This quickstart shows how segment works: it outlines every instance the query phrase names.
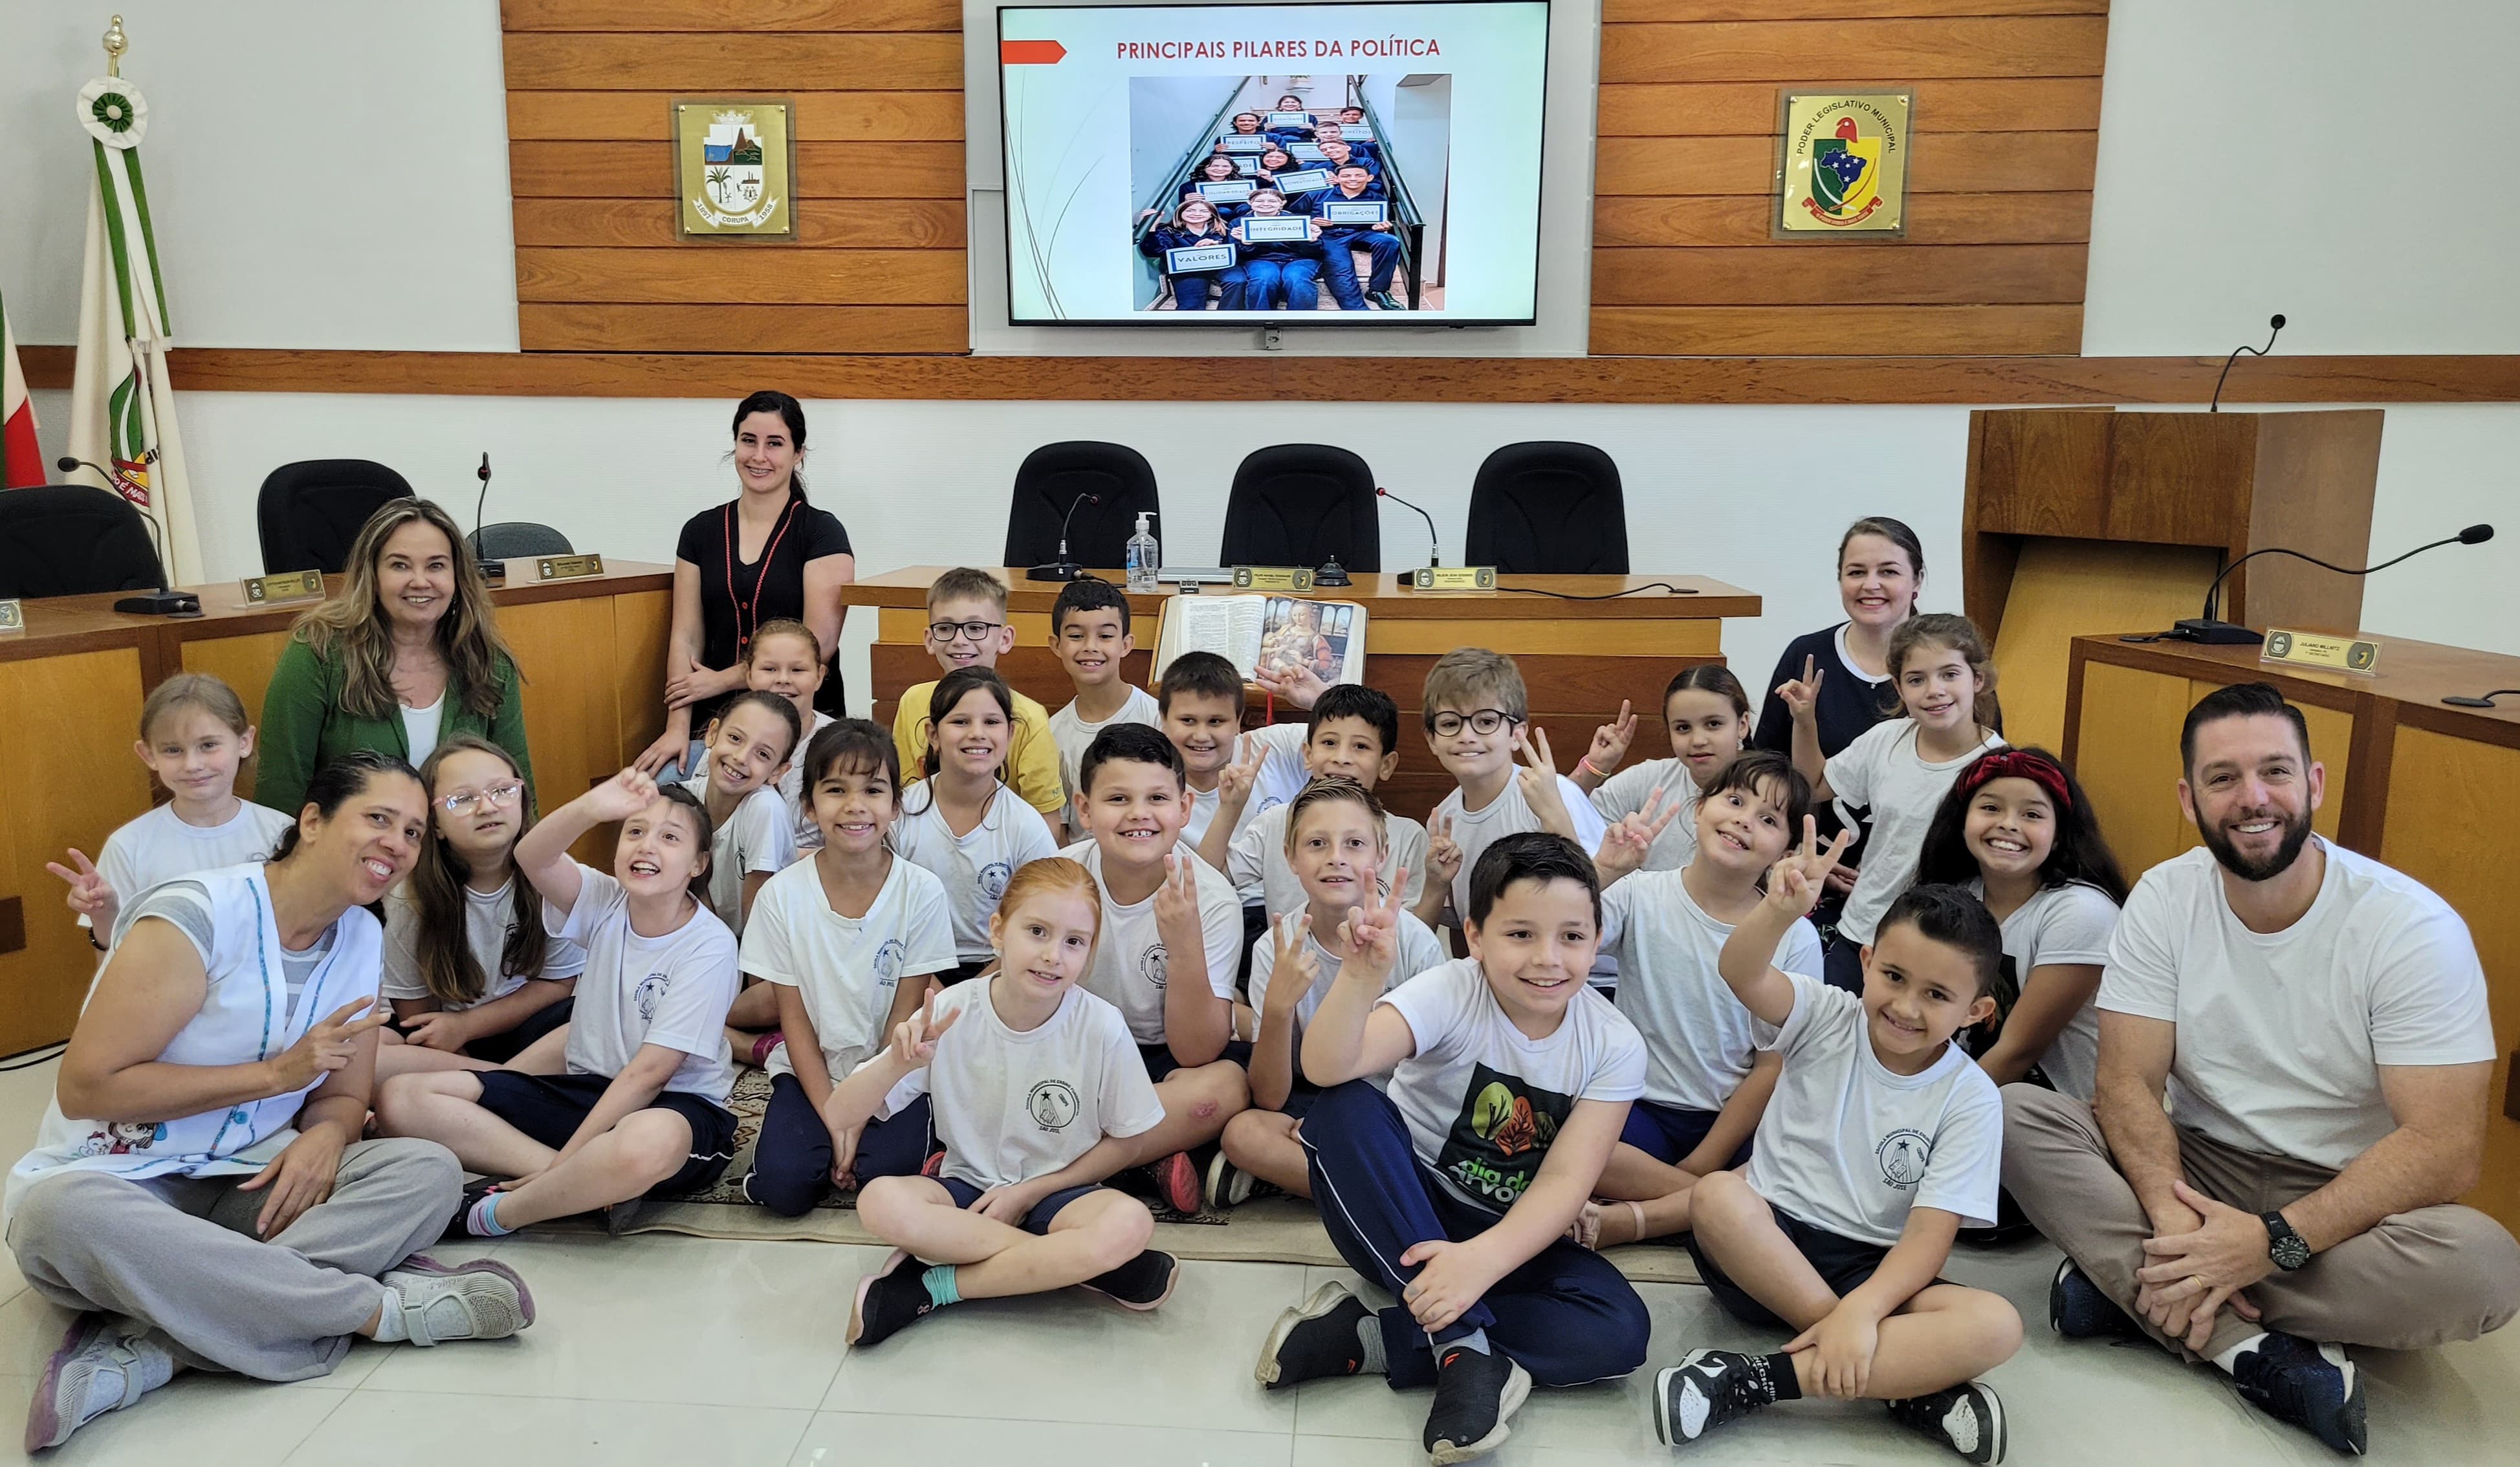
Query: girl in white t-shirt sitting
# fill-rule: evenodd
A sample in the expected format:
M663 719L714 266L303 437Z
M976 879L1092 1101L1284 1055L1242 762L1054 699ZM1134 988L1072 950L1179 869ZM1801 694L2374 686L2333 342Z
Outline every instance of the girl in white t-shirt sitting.
M1974 1378L2009 1358L2021 1342L2020 1316L2002 1296L1938 1280L1959 1228L1994 1221L2001 1169L2002 1106L1992 1082L1951 1040L1961 1029L1992 1016L2002 949L1997 925L1974 896L1952 886L1913 887L1887 910L1867 949L1862 999L1774 964L1778 945L1812 907L1851 834L1822 850L1808 816L1801 849L1771 871L1766 901L1736 924L1718 960L1722 977L1753 1018L1770 1027L1783 1066L1746 1169L1709 1174L1691 1191L1689 1249L1715 1301L1744 1323L1797 1332L1776 1355L1696 1349L1657 1377L1654 1404L1658 1435L1675 1445L1774 1402L1806 1397L1883 1400L1895 1421L1984 1464L2002 1462L2009 1436L2000 1399Z
M746 686L749 690L772 692L788 700L798 713L800 733L796 747L801 750L810 745L814 736L837 720L813 705L827 671L820 638L804 622L784 617L764 622L756 629L746 648ZM822 837L806 797L800 760L791 760L777 786L793 819L795 848L801 852L816 848Z
M1980 631L1964 616L1936 613L1909 617L1891 633L1885 664L1905 716L1877 724L1826 760L1820 753L1816 699L1825 675L1807 666L1806 675L1776 689L1793 716L1793 762L1813 783L1816 801L1838 799L1853 808L1869 810L1871 832L1860 871L1824 954L1826 982L1854 994L1864 984L1860 950L1873 943L1882 914L1913 879L1924 835L1944 796L1964 768L1987 748L2002 745L1991 656Z
M1592 746L1569 778L1589 792L1593 806L1606 822L1641 814L1654 801L1656 810L1674 817L1653 843L1642 870L1671 870L1686 867L1695 847L1695 803L1720 773L1745 745L1750 732L1750 700L1736 677L1722 664L1706 663L1685 669L1668 684L1662 706L1672 756L1619 769L1634 733L1635 719L1623 702L1621 717L1598 730Z
M1309 1199L1309 1167L1297 1128L1320 1093L1300 1066L1302 1033L1354 949L1345 923L1350 911L1380 896L1379 875L1387 856L1385 811L1370 789L1353 778L1323 775L1304 787L1286 809L1283 858L1308 898L1305 908L1278 916L1253 946L1248 994L1259 1024L1248 1066L1252 1106L1229 1121L1207 1175L1205 1201L1216 1210L1245 1201L1259 1181ZM1397 959L1385 979L1388 987L1448 960L1439 937L1415 914L1403 909L1398 917ZM1402 868L1392 874L1405 887L1411 873Z
M241 699L224 681L204 673L177 673L158 685L144 701L134 752L171 795L170 801L127 822L110 834L94 864L76 848L67 852L70 864L47 863L47 869L68 883L67 905L90 930L89 943L104 953L122 903L165 879L269 859L282 832L295 824L295 812L276 812L242 799L233 790L242 763L252 755L255 735Z
M654 1192L685 1193L712 1184L733 1158L737 1122L725 1106L735 1076L724 1036L726 1014L739 987L737 942L705 903L712 832L706 810L690 791L628 768L539 822L516 847L516 865L543 897L547 930L588 954L569 1022L497 1070L408 1073L381 1086L376 1109L383 1133L438 1140L469 1170L498 1179L468 1186L456 1224L474 1236L498 1236L539 1221L606 1208ZM621 822L610 875L572 861L568 847L592 829Z
M852 1346L871 1346L923 1315L967 1298L1007 1297L1082 1285L1133 1310L1153 1310L1170 1295L1179 1268L1171 1255L1148 1248L1154 1221L1144 1203L1100 1184L1137 1152L1132 1140L1159 1125L1164 1113L1119 1009L1078 987L1098 939L1102 897L1080 863L1055 858L1030 863L1015 874L990 926L1000 958L994 975L938 994L892 1031L889 1045L833 1089L823 1114L832 1135L854 1136L878 1118L901 1119L915 1105L929 1105L944 1153L938 1176L891 1176L869 1181L858 1200L860 1221L896 1249L857 1289L845 1337Z
M797 855L790 808L779 788L802 744L802 724L789 697L749 689L729 700L707 726L700 772L681 784L703 804L714 830L706 897L719 920L740 939L758 894L771 875L792 864ZM762 985L749 984L741 992L727 1018L729 1051L740 1061L762 1066L779 1043L777 997Z
M384 1029L377 1062L380 1078L422 1069L488 1069L508 1060L570 1019L568 1001L587 960L583 949L546 932L539 892L518 873L512 851L533 822L532 790L509 752L477 735L457 734L439 743L419 772L430 803L431 831L407 880L387 895L381 995L392 1004L395 1023Z
M888 730L866 720L846 718L818 734L801 761L823 839L819 851L773 875L760 893L741 944L743 972L773 992L785 1043L768 1056L773 1089L744 1189L746 1196L785 1217L802 1216L834 1184L862 1186L873 1177L917 1174L927 1157L928 1110L923 1101L846 1139L827 1129L821 1114L834 1085L872 1055L928 993L931 976L954 965L948 896L934 875L886 849L899 807L898 755Z
M2128 885L2102 835L2088 796L2055 757L2038 748L2020 748L1986 754L1969 766L1946 796L1925 837L1918 867L1918 881L1961 885L1978 893L2002 928L2003 954L2002 1023L1964 1035L1980 1065L1999 1086L2027 1079L2088 1102L2092 1097L2099 1029L2093 1005Z
M935 687L920 779L901 795L902 818L894 827L893 850L940 880L950 905L956 957L942 980L949 986L981 973L992 956L989 925L1012 873L1030 862L1055 855L1058 849L1046 819L1008 785L1002 776L1013 730L1013 694L994 669L970 666L948 673Z

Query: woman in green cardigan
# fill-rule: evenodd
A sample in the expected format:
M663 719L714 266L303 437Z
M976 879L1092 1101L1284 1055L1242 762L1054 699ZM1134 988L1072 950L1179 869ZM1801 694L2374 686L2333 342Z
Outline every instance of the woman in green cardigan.
M347 556L346 579L338 595L300 616L266 690L254 801L286 813L299 809L316 768L353 749L375 749L417 764L444 737L463 732L485 737L510 753L531 785L519 673L498 631L479 565L455 521L432 502L402 498L381 507L368 520Z

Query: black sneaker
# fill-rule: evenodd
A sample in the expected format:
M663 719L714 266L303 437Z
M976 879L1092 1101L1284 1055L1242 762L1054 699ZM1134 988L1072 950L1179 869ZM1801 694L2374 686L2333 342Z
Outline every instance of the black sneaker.
M1363 1369L1364 1352L1357 1329L1371 1314L1365 1305L1343 1285L1335 1281L1324 1283L1301 1306L1285 1311L1270 1331L1254 1375L1265 1388L1276 1389L1319 1378L1355 1375Z
M2364 1393L2359 1372L2340 1346L2318 1344L2280 1332L2268 1334L2257 1349L2239 1356L2232 1374L2241 1397L2278 1419L2304 1428L2338 1452L2361 1456L2367 1448L2367 1422Z
M2000 1464L2005 1456L2008 1435L2002 1400L1992 1389L1975 1381L1926 1396L1884 1402L1891 1416L1901 1425L1951 1447L1971 1463Z
M2053 1332L2067 1338L2134 1337L2141 1333L2132 1318L2091 1281L2070 1257L2061 1261L2051 1282L2048 1298L2048 1321Z
M1278 1190L1251 1174L1238 1167L1220 1150L1211 1160L1205 1174L1204 1200L1207 1211L1220 1213L1238 1205L1261 1192Z
M875 1345L936 1308L925 1286L922 1267L915 1266L906 1251L895 1249L877 1270L863 1277L857 1287L844 1343L853 1346Z
M1422 1441L1434 1467L1466 1461L1492 1451L1510 1435L1509 1421L1531 1391L1531 1378L1521 1366L1492 1347L1486 1353L1456 1344L1437 1346L1437 1382Z
M474 1206L499 1187L495 1179L483 1178L466 1185L461 1192L458 1205L441 1235L441 1241L465 1240L473 1236L470 1228L470 1216Z
M1127 1309L1143 1311L1156 1310L1171 1294L1179 1277L1179 1262L1169 1253L1149 1248L1120 1267L1082 1283L1082 1287L1103 1295Z
M1740 1353L1704 1349L1690 1352L1677 1364L1658 1373L1654 1398L1656 1433L1663 1443L1675 1446L1697 1440L1708 1432L1775 1401L1774 1387L1766 1380L1767 1364L1763 1358Z

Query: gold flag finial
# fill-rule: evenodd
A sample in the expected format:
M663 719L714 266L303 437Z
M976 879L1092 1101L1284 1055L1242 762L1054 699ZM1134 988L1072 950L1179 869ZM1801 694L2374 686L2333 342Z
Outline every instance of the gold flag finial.
M129 46L121 16L117 14L112 16L102 42L109 59L109 76L119 77L119 62Z

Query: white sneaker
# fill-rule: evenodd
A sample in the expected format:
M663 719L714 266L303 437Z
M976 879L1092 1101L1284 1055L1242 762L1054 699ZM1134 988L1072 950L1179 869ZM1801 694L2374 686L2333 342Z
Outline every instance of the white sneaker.
M109 1411L128 1405L172 1378L176 1365L167 1340L155 1330L135 1320L92 1311L78 1315L50 1358L31 1398L22 1440L28 1453L59 1445L80 1428Z
M405 1335L409 1343L425 1347L456 1340L507 1338L533 1324L536 1311L528 1288L514 1270L487 1258L448 1267L425 1255L414 1255L379 1279L399 1298Z

